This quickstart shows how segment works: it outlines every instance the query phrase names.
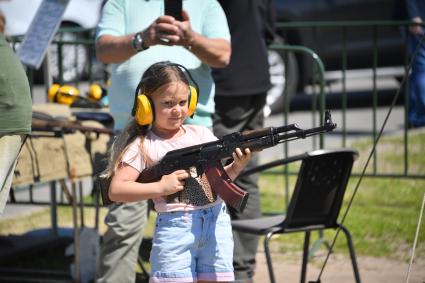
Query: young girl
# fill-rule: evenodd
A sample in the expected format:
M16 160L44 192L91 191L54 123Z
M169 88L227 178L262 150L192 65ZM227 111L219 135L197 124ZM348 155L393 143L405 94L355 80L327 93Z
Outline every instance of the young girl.
M188 72L183 66L167 62L160 62L149 67L144 74L137 90L133 114L134 118L114 144L111 161L107 172L112 178L109 193L111 200L118 202L129 202L153 199L157 216L153 244L150 258L151 268L150 282L221 282L234 280L232 261L233 257L233 243L230 219L224 203L214 192L204 175L194 178L184 170L178 170L168 175L164 175L159 181L150 183L139 183L135 181L142 170L158 162L168 151L215 140L217 139L208 128L194 125L183 125L184 120L192 114L194 89L190 86L184 71ZM232 180L241 172L251 158L251 152L247 148L244 153L238 148L233 154L234 161L224 169ZM139 109L148 116L151 110L152 117L141 117ZM141 92L146 97L140 97Z

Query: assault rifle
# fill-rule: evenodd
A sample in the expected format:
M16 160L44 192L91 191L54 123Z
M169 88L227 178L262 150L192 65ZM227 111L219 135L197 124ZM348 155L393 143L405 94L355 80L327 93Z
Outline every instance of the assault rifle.
M275 146L278 144L331 131L336 128L336 124L332 123L330 111L326 111L324 125L308 129L302 129L296 124L292 124L279 127L269 127L256 130L241 132L237 132L223 136L222 139L167 152L158 164L143 170L136 181L142 183L147 183L159 181L163 175L167 175L179 169L195 171L198 176L205 173L207 179L215 193L219 196L230 206L239 211L243 211L248 198L248 193L243 190L233 183L224 170L221 161L230 158L237 147L243 150L248 147L251 151L256 151ZM112 202L106 198L107 194L108 184L104 183L102 193L105 205ZM167 196L167 200L173 200L177 193Z

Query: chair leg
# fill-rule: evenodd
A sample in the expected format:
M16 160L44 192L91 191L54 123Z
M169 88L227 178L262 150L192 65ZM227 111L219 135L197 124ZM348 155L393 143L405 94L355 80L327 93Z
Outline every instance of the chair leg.
M16 201L15 192L13 187L11 187L9 191L10 203L16 203Z
M344 233L347 239L347 243L349 248L351 260L352 262L353 270L356 282L359 283L361 282L360 276L357 263L356 255L354 250L354 246L352 242L352 238L350 233L346 227L342 225L339 225L341 229Z
M304 245L303 250L303 254L302 265L300 282L303 283L305 283L306 279L307 266L308 262L309 251L310 233L310 231L306 231L305 234Z
M274 233L272 232L268 232L264 239L264 247L266 258L267 264L270 280L271 283L276 283L275 278L273 270L272 260L269 247L269 243Z

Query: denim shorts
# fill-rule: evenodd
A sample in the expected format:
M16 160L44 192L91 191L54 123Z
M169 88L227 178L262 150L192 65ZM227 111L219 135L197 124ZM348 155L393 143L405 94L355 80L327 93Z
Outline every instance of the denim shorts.
M220 203L211 207L188 211L158 213L156 221L156 226L150 259L151 267L151 273L150 282L196 282L197 280L214 281L234 281L233 264L233 239L230 218L224 203Z

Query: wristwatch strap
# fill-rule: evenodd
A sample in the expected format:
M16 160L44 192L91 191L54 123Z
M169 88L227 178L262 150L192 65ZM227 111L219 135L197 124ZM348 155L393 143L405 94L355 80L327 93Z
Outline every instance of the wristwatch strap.
M139 32L135 34L132 41L132 47L138 52L148 49L150 47L146 47L143 41L143 37L141 32Z

